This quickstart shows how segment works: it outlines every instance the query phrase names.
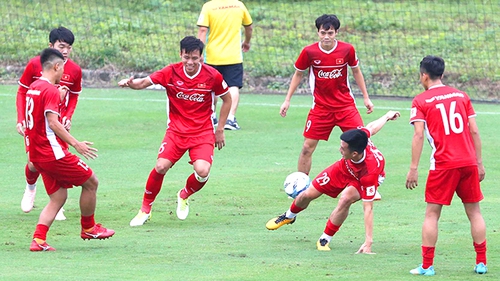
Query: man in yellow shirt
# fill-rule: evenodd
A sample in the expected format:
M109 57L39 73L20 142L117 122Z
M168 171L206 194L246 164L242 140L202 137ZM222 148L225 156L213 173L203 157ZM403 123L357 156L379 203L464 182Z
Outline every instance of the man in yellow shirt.
M206 50L205 63L214 67L222 74L224 79L228 85L232 100L231 110L223 129L230 130L239 130L240 128L236 120L235 116L239 101L239 90L242 86L243 82L243 59L242 52L247 52L250 48L250 42L253 30L252 23L252 19L246 7L241 1L235 0L212 0L203 5L197 24L199 26L198 37L203 43L206 43ZM244 26L244 40L242 43L241 26ZM212 116L215 126L217 121L214 109L214 116Z

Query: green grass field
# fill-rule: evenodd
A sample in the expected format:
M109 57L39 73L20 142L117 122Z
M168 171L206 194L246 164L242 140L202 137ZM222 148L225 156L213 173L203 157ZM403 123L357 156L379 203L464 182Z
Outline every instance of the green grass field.
M302 145L302 129L311 100L310 96L294 96L287 118L281 118L278 113L283 96L248 94L242 96L237 118L243 130L226 132L226 148L216 152L210 180L203 190L191 198L191 213L184 222L175 218L176 194L192 171L187 157L182 158L167 175L154 207L152 220L142 227L130 228L129 223L139 209L147 176L155 163L157 150L164 134L165 122L165 97L162 91L111 89L84 89L73 122L72 134L81 140L93 141L99 150L99 158L87 161L100 180L96 220L116 230L116 236L104 241L82 241L79 236L79 187L72 189L65 207L68 220L54 222L48 234L48 242L58 251L32 254L28 249L39 214L48 199L40 178L35 210L26 215L20 210L20 202L24 188L24 166L26 162L23 141L15 129L15 86L0 86L0 173L1 183L0 280L417 280L407 272L420 263L421 226L425 207L423 196L429 150L427 145L420 166L420 186L414 191L405 190L404 184L409 165L412 127L408 125L410 100L373 100L377 110L369 116L362 111L365 123L378 118L389 108L401 111L402 119L388 124L373 140L386 157L387 179L380 189L383 199L375 204L374 243L372 249L377 255L354 255L364 240L363 214L360 202L353 205L349 217L332 241L332 252L318 252L315 245L337 200L324 196L313 202L308 209L299 215L296 223L273 232L266 230L264 224L271 218L287 210L291 202L282 190L282 183L286 175L296 170L297 158ZM475 103L483 144L483 155L487 175L482 185L485 198L481 206L487 225L489 274L477 276L473 273L474 255L468 222L459 199L443 210L435 261L437 275L432 280L500 280L499 230L500 220L498 213L500 194L498 187L500 150L497 144L499 118L498 105ZM329 142L321 142L313 158L312 176L338 159L339 130L335 129Z

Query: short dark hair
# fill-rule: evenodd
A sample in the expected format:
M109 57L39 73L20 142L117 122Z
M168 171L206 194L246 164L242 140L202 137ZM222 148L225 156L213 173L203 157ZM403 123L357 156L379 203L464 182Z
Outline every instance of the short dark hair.
M193 36L185 36L180 42L180 49L181 53L184 49L185 53L190 53L198 49L201 55L203 52L204 45L202 41L197 38Z
M52 30L51 31L49 35L49 41L52 45L56 43L56 41L64 42L70 45L73 45L75 39L74 38L74 34L68 29L64 27L61 26Z
M41 52L40 57L40 61L42 65L43 69L45 69L49 68L53 66L55 61L59 59L63 61L64 61L64 56L58 50L51 48L46 48Z
M420 72L428 74L431 80L435 80L441 78L444 72L445 68L445 64L444 60L440 57L434 56L429 55L429 56L424 57L420 63Z
M325 30L329 30L333 27L336 32L340 27L340 21L335 14L324 14L323 15L317 18L315 22L318 32L322 26Z
M340 139L348 144L348 147L350 151L355 151L359 153L362 153L365 149L368 143L368 137L366 133L362 130L358 129L351 129L341 134Z

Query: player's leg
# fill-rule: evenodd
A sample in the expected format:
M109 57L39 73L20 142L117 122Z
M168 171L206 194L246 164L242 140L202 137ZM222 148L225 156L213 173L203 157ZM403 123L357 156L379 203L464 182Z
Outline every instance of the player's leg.
M286 224L292 224L295 222L297 214L306 209L310 203L310 202L319 197L324 193L318 191L315 187L311 185L304 191L297 196L292 203L290 207L286 212L281 215L270 220L266 224L266 228L270 230L275 230Z
M240 128L235 116L238 108L239 102L240 93L239 89L242 88L243 80L243 67L242 62L238 64L219 66L218 68L221 72L223 76L225 81L229 87L229 92L231 96L232 101L230 111L226 123L224 127L225 130L239 130Z
M81 183L82 191L80 197L81 223L82 228L81 233L81 238L85 240L86 239L105 239L109 238L114 235L115 231L111 229L107 229L100 224L96 224L94 216L96 207L96 195L98 187L98 179L92 171L92 175L82 185Z
M330 251L329 244L332 238L336 233L339 229L347 217L349 213L350 206L361 198L359 193L357 189L353 186L347 186L342 192L337 205L330 215L323 233L317 242L317 249L321 251Z
M314 152L319 142L319 140L315 139L305 138L304 141L302 149L299 156L298 162L298 166L297 170L306 174L309 174L311 168L312 162L312 155Z
M21 209L26 213L30 212L33 209L36 192L36 183L38 178L40 174L36 169L32 163L28 160L28 161L25 167L25 172L26 184L25 191L21 203ZM27 155L29 159L29 151Z

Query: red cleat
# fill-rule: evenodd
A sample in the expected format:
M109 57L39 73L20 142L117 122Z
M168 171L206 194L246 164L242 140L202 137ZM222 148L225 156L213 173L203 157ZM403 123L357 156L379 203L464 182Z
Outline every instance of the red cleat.
M55 251L56 249L52 247L45 242L43 244L39 244L34 240L32 240L32 242L30 246L30 251Z
M111 229L104 228L101 224L97 224L93 227L91 232L87 232L83 230L81 232L81 238L85 240L86 239L106 239L112 237L115 233L115 231Z

